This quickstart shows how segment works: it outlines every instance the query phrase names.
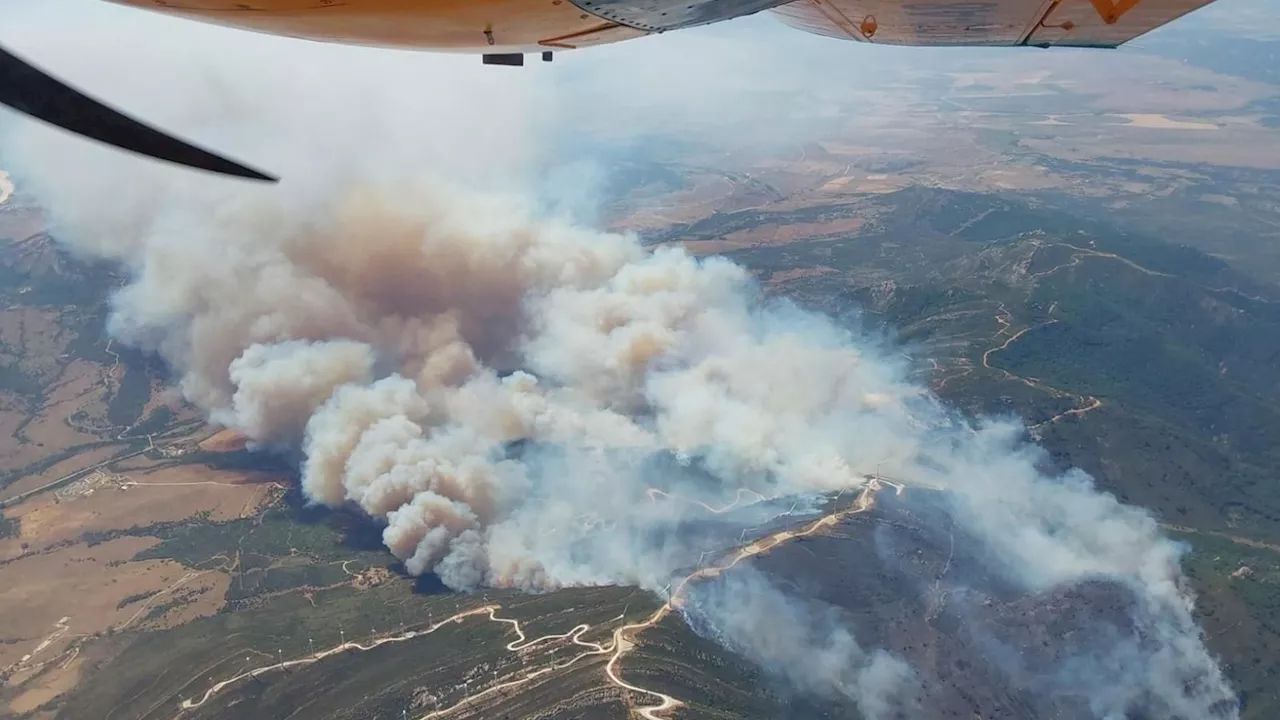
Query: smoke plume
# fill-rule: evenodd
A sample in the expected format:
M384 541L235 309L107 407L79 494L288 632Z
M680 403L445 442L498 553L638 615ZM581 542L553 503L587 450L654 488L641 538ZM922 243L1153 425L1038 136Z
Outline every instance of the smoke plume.
M699 586L694 592L694 606L688 611L699 631L718 640L735 651L765 667L776 668L792 684L819 697L843 699L855 705L867 720L900 717L920 717L919 681L910 665L882 650L864 650L832 608L784 594L766 577L749 567L725 577L723 581Z
M523 192L548 166L541 138L552 117L568 123L578 98L545 75L496 73L475 61L313 46L128 15L131 25L108 34L112 47L138 45L167 60L153 74L128 72L140 57L88 56L82 48L108 49L85 34L49 38L32 56L124 105L285 176L278 188L250 186L147 163L27 124L11 122L4 147L7 170L50 211L59 238L81 255L123 264L132 280L112 298L111 336L164 357L189 401L263 447L301 449L303 494L326 507L355 505L384 525L384 543L412 574L434 573L451 588L512 587L536 591L575 585L627 583L659 590L716 541L779 514L768 502L749 506L725 528L700 524L708 515L693 502L664 502L650 488L719 506L750 496L803 496L859 488L873 469L949 491L956 517L1013 584L1033 593L1103 576L1133 588L1143 637L1069 671L1098 683L1097 717L1119 717L1139 698L1155 697L1180 718L1207 718L1230 692L1191 619L1192 602L1178 571L1181 548L1162 536L1150 515L1097 490L1083 473L1046 477L1016 422L960 422L871 341L827 319L765 297L745 270L723 259L697 259L676 249L646 250L634 236L597 231L546 209L546 190ZM906 703L912 670L903 660L859 647L851 635L755 576L743 576L718 599L712 592L691 606L708 632L766 665L788 668L813 691L853 697L870 718ZM800 632L762 637L782 617Z

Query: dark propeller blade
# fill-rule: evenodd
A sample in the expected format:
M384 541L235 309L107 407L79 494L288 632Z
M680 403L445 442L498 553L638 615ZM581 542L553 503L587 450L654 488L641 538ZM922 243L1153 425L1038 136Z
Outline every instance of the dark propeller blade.
M0 47L0 103L26 114L75 133L136 153L194 168L251 179L274 182L278 179L201 149L130 118L64 84Z

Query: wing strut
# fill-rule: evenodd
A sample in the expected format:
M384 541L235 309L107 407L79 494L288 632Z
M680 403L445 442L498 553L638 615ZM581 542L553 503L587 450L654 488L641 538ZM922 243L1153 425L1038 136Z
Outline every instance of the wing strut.
M277 182L276 178L202 149L131 118L76 90L0 47L0 102L18 111L69 131L125 150L193 168L260 181Z

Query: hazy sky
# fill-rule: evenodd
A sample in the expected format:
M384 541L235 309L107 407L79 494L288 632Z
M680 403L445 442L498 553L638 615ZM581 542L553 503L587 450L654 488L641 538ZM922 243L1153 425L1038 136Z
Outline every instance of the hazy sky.
M935 68L962 58L994 58L997 70L1004 60L1012 71L1030 49L912 48L873 46L810 35L780 24L768 12L739 20L560 55L551 66L536 62L522 68L483 67L482 72L542 88L551 83L607 102L574 108L589 115L606 103L613 112L644 113L647 105L656 108L650 120L662 120L675 111L681 119L713 113L722 116L746 111L760 90L818 91L824 88L858 87L885 77L887 70ZM398 68L407 73L482 69L477 57L336 47L248 33L176 19L95 0L0 0L0 42L105 98L147 103L134 96L163 92L174 53L196 53L211 65L223 64L231 50L255 53L256 62L266 66L309 61L322 57L362 62L375 55L377 68ZM1220 32L1280 37L1280 14L1274 0L1220 0L1212 5L1144 37L1119 52L1140 52L1143 44L1203 36L1206 26ZM377 75L333 74L326 82L378 82ZM141 70L139 79L119 78L127 69ZM409 81L402 90L409 95L415 86Z
M365 134L385 123L372 111L357 120L341 106L377 95L379 113L436 114L431 133L400 126L399 144L412 157L458 156L459 172L536 166L530 152L561 158L572 153L593 154L586 144L593 138L617 145L618 139L660 134L708 142L732 151L760 148L765 142L786 146L815 137L813 119L828 103L842 116L857 112L856 94L920 71L946 70L968 62L984 72L1025 72L1029 58L1038 64L1088 51L999 48L912 48L869 45L810 35L781 24L768 13L714 25L559 55L554 63L533 62L522 68L489 67L473 56L350 47L268 36L188 21L95 0L0 0L0 42L95 96L178 134L275 173L282 145L319 152L337 134ZM1280 33L1274 0L1222 0L1114 52L1141 53L1149 46L1166 55L1186 41L1189 52L1214 52L1202 46L1206 26L1220 33ZM297 98L298 110L285 120L267 98L284 93ZM458 134L485 137L484 150L450 148ZM26 121L0 109L0 126ZM193 89L211 82L224 92ZM1047 63L1070 73L1068 61Z

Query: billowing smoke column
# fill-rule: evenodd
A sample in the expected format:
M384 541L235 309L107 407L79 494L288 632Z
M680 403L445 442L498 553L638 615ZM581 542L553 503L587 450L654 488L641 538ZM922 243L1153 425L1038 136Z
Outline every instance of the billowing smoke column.
M246 205L218 224L195 219L180 197L157 201L156 218L133 231L135 281L117 295L109 330L124 342L158 351L180 370L185 397L259 444L303 448L302 488L309 499L335 508L351 502L385 523L384 542L412 573L436 572L450 586L466 590L481 584L542 589L562 584L631 582L657 588L689 553L669 546L669 561L654 558L639 537L680 519L644 495L654 481L642 468L647 456L663 452L701 468L703 481L681 492L731 498L740 487L771 495L854 488L863 482L859 469L911 457L916 435L909 406L921 395L891 364L858 348L853 338L826 321L759 298L746 271L722 259L698 260L677 249L646 252L633 237L587 231L563 222L536 218L510 198L459 195L438 186L413 190L356 188L295 221L274 210L278 200L242 196ZM585 544L578 515L597 515L601 529ZM625 535L615 543L597 537L606 525ZM193 220L206 228L201 240L182 227Z
M263 447L301 449L305 497L327 506L355 505L385 526L383 541L412 574L434 573L453 589L497 586L536 589L621 582L659 589L706 548L705 511L690 503L654 501L650 487L721 505L748 495L803 494L859 488L872 470L948 489L954 497L956 522L981 543L1010 581L1029 591L1044 591L1092 578L1112 578L1133 589L1139 632L1070 671L1101 683L1094 710L1099 718L1117 717L1141 698L1157 697L1171 716L1203 719L1230 692L1201 639L1178 568L1180 552L1147 514L1094 489L1086 476L1046 477L1016 424L958 422L888 354L831 321L763 297L746 271L723 259L698 260L676 249L647 250L632 236L593 231L546 212L510 189L529 167L526 140L468 102L499 95L512 81L458 75L418 77L412 98L393 80L384 98L365 80L406 74L389 61L293 44L285 63L257 65L272 53L227 47L218 35L219 57L245 65L217 74L197 65L173 96L134 95L168 111L169 127L237 128L212 133L247 147L245 118L258 118L262 154L235 152L286 176L280 188L248 187L147 164L24 125L3 146L20 189L35 193L54 218L58 237L83 255L122 263L132 280L114 296L109 331L123 342L159 353L172 365L186 399ZM892 708L895 688L912 676L908 665L817 624L778 643L758 635L779 617L818 621L762 582L739 580L752 602L702 601L702 624L745 654L788 671L815 690L856 696L869 717ZM737 520L744 526L778 514L762 502ZM497 165L504 181L480 182L476 170ZM332 94L342 76L357 90Z
M518 201L424 185L412 189L356 187L296 216L273 194L238 191L206 211L200 195L160 195L139 224L102 223L118 240L80 224L65 236L81 247L108 248L134 271L134 281L116 295L109 330L125 342L157 351L178 369L186 398L260 444L303 449L302 487L307 498L331 507L352 503L385 524L384 542L412 574L435 573L450 587L465 590L485 585L540 590L567 585L627 582L658 589L699 554L700 544L681 529L680 503L657 503L646 496L651 486L726 503L746 489L768 496L858 488L871 468L947 489L957 498L957 516L1017 581L1033 591L1096 576L1119 578L1139 591L1149 647L1120 662L1138 694L1158 682L1173 690L1182 717L1207 717L1214 692L1182 692L1187 677L1207 677L1216 692L1223 683L1190 618L1191 603L1180 586L1179 548L1161 536L1151 517L1095 490L1084 475L1047 478L1036 469L1037 449L1021 443L1014 424L959 424L881 352L828 320L761 297L746 271L722 259L698 260L677 249L645 250L633 237L591 231L534 215ZM701 471L677 481L646 469L654 455L670 456ZM717 614L736 632L770 624L743 620L754 604L725 603ZM898 667L872 663L870 677L899 676Z

